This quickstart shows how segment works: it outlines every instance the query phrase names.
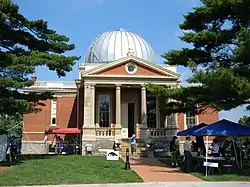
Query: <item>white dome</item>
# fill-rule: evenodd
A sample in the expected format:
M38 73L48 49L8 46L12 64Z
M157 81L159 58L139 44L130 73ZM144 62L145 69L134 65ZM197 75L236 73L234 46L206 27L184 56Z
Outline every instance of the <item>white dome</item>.
M101 33L96 39L89 47L85 56L84 62L87 63L98 63L114 61L120 59L129 55L135 56L150 62L155 62L155 55L153 50L151 46L140 36L134 33L126 31L127 30L119 29L121 30L117 30Z

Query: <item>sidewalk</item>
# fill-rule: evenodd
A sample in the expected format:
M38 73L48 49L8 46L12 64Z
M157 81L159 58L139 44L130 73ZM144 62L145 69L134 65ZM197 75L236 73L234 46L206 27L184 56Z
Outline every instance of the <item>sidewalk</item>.
M166 166L166 165L155 159L145 158L139 158L135 159L130 159L131 167L144 181L145 182L188 182L193 181L197 182L198 181L202 181L202 180L196 177L189 174L183 173L180 170L176 168L170 168Z

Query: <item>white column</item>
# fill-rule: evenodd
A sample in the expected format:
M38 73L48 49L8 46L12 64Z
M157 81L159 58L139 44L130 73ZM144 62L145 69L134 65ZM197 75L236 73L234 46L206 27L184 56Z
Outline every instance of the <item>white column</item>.
M147 110L146 95L146 89L143 85L143 87L141 87L141 119L142 127L147 127Z
M147 119L147 108L146 93L146 89L143 85L141 88L141 120L140 137L141 139L146 140L148 137Z
M116 86L116 127L120 128L121 126L121 90L120 86Z
M95 125L95 86L92 85L91 88L91 123L94 127Z

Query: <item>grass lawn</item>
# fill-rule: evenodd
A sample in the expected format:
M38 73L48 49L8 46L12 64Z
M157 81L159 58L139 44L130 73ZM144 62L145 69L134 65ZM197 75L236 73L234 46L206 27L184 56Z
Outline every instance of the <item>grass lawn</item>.
M121 161L106 161L105 157L97 156L32 156L27 156L23 161L11 167L8 171L0 172L0 186L29 185L35 185L58 184L79 184L102 183L115 183L138 182L142 182L142 180L136 173L131 170L124 170L124 162L120 160Z
M203 172L193 172L189 173L191 174L206 181L250 181L250 166L246 166L243 171L240 171L226 174L209 174L208 177L205 177L205 173ZM170 167L172 167L171 164L171 159L169 158L165 158L163 159L159 159L159 161L163 162L165 164Z

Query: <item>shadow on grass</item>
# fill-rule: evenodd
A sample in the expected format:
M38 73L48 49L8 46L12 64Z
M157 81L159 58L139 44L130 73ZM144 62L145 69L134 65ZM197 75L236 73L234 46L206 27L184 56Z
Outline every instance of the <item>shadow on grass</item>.
M59 155L34 155L28 154L30 155L19 155L17 159L18 160L14 160L10 163L6 161L2 162L0 162L0 166L5 167L9 167L15 165L19 165L25 162L33 160L49 159L50 159L55 157Z

